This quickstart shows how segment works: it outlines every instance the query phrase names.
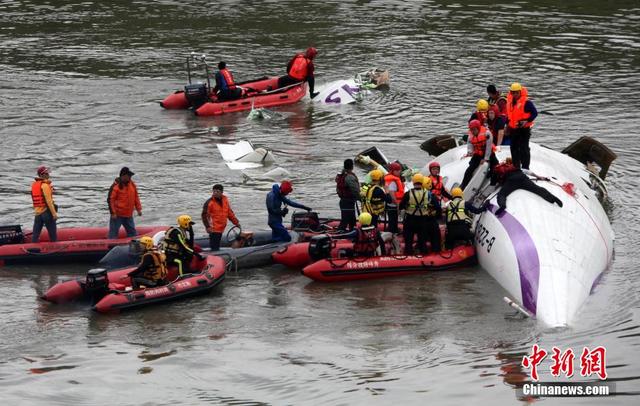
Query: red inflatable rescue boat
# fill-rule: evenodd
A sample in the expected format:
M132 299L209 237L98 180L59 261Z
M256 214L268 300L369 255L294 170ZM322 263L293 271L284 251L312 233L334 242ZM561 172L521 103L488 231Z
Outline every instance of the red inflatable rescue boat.
M43 263L77 261L98 261L110 250L116 246L128 244L132 239L137 239L144 235L152 236L158 232L167 230L169 226L141 226L135 227L139 235L132 237L127 237L124 228L119 231L118 239L108 239L108 227L94 227L62 228L57 230L57 242L50 242L47 231L43 230L38 243L24 242L31 240L31 232L22 233L20 226L4 226L0 231L0 264L37 263ZM5 238L11 233L11 238Z
M417 274L434 271L443 271L477 264L474 247L469 245L460 245L450 251L446 250L439 253L434 253L424 256L420 255L408 256L396 256L362 257L339 259L323 259L305 267L302 272L306 276L316 281L327 282L338 282Z

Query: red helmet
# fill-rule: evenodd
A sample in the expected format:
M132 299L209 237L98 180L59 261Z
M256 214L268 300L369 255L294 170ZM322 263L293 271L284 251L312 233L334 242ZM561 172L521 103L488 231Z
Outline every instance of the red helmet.
M292 192L293 189L292 184L290 181L286 181L286 180L280 183L280 191L282 195L286 195Z
M433 168L437 168L440 169L440 164L436 161L434 161L430 163L428 167L430 172Z
M477 129L481 128L482 125L480 121L476 119L475 119L471 121L470 120L468 127L470 128L468 129L479 128Z
M307 49L305 55L307 58L312 59L316 56L318 52L316 48L314 47L310 47L308 48Z
M389 164L388 169L390 172L397 171L401 171L402 169L402 165L397 162L391 162L393 163Z
M37 172L38 176L42 176L46 174L49 174L49 168L48 168L45 166L41 166L37 168Z

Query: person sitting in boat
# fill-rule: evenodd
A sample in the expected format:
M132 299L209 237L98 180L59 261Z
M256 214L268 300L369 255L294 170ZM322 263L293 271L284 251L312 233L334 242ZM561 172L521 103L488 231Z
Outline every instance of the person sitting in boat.
M50 179L49 167L41 166L37 168L37 176L31 186L31 196L35 215L31 241L38 244L43 225L47 230L50 243L57 241L57 218L58 220L57 206L54 201L53 196L54 189Z
M109 191L107 200L111 216L110 216L108 239L117 239L120 227L124 227L126 231L127 237L132 237L137 234L133 217L134 209L137 211L138 216L142 216L142 208L136 185L131 178L135 174L127 167L122 167L117 178L111 186Z
M376 169L369 172L370 183L366 183L361 187L360 194L362 205L362 211L371 214L372 218L372 225L377 226L379 219L379 215L385 211L385 204L391 202L391 198L387 194L383 186L383 171Z
M384 177L384 181L385 187L388 192L389 201L386 205L386 209L388 224L388 231L397 234L398 232L398 219L399 215L398 206L404 195L404 182L401 175L402 167L400 163L396 162L392 162L388 167L389 172Z
M355 235L353 249L353 255L357 257L370 257L382 255L385 255L385 244L381 234L377 227L372 224L372 214L364 212L360 214L358 219L359 223L355 230Z
M439 202L441 202L443 197L449 200L452 198L451 194L447 191L444 185L442 176L440 176L440 165L437 161L433 161L428 165L429 172L429 176L428 176L431 180L432 187L431 192L434 196L435 195Z
M212 196L204 203L201 215L204 226L209 234L210 246L211 251L216 251L220 249L220 243L222 235L226 227L228 219L237 227L241 226L231 207L227 197L223 193L223 185L217 184L212 187Z
M318 53L316 48L312 47L309 47L304 54L300 53L296 54L289 62L287 66L287 75L283 76L278 79L278 87L280 88L292 85L297 83L306 81L309 85L310 98L313 98L318 95L318 92L314 92L314 86L315 82L314 75L314 69L315 69L313 61Z
M468 168L465 172L462 183L460 186L463 190L471 179L477 167L489 160L491 171L498 162L494 152L494 148L491 136L479 120L472 120L469 124L468 141L468 153L462 158L471 157Z
M446 209L446 219L447 231L445 241L445 247L450 250L457 241L462 241L469 245L473 243L474 235L471 230L471 219L469 213L479 214L485 211L487 207L477 208L470 203L464 201L463 190L459 187L454 187L451 192L452 198L448 203Z
M514 165L511 158L507 158L506 160L495 167L492 176L491 184L495 185L497 184L502 186L497 196L497 200L499 207L495 214L498 215L504 212L507 206L506 201L508 196L514 191L520 189L526 190L541 197L550 203L554 203L563 208L563 203L559 198L555 196L546 189L533 183L529 176L533 176L538 180L544 180L549 181L549 178L543 177L525 169L520 169Z
M286 205L312 212L311 208L287 198L286 196L292 192L293 189L291 181L284 180L280 185L274 184L271 191L266 195L266 205L268 213L268 224L272 231L272 240L275 242L287 242L292 241L288 231L283 225L283 218L289 212ZM285 207L281 208L284 203Z
M187 273L191 273L191 263L194 255L200 255L194 252L194 238L193 225L194 223L189 215L184 214L177 217L177 221L178 227L172 226L165 232L165 236L163 242L163 250L166 257L167 265L177 265L180 275Z
M495 105L491 105L487 114L487 125L492 135L497 151L499 151L501 145L510 145L510 137L505 136L505 132L506 122L503 116L500 115L498 107Z
M487 125L487 113L489 109L489 103L483 99L479 99L476 104L476 111L472 113L468 121L469 123L474 120L478 120L483 125Z
M214 89L217 95L218 101L226 101L238 99L243 96L243 89L235 84L232 73L226 68L226 62L222 61L218 63L218 72L216 72L215 77L216 86Z
M141 287L155 287L165 284L165 279L167 275L166 260L164 255L159 251L154 249L154 243L152 238L148 236L144 236L139 239L139 243L144 251L140 263L136 269L128 274L131 278L133 288L137 289Z

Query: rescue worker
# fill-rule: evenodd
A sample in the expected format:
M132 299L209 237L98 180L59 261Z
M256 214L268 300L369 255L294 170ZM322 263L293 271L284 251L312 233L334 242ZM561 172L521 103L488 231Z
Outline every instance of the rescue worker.
M413 189L408 190L404 195L400 203L399 208L405 211L404 221L403 219L404 255L413 255L414 251L413 242L417 234L417 248L419 253L423 254L427 253L426 242L425 218L427 214L429 199L433 197L427 190L423 189L423 185L425 178L422 174L418 173L412 176Z
M424 221L423 227L426 234L426 239L430 243L431 251L434 252L440 252L442 247L441 234L439 224L439 220L442 216L442 211L440 203L436 197L431 192L432 186L431 177L425 177L423 183L423 188L428 195L426 215Z
M478 120L483 126L487 124L487 113L489 109L489 103L484 99L479 99L476 104L476 111L472 113L468 121L469 123L474 120Z
M428 165L429 172L429 176L428 176L431 180L432 187L431 192L434 196L435 195L439 202L441 202L443 197L450 200L452 197L445 187L443 181L443 177L439 175L441 169L440 165L437 161L433 161Z
M532 101L528 99L528 89L515 81L510 87L510 91L507 97L508 134L511 139L511 154L513 161L513 165L519 168L529 169L530 161L530 154L529 141L531 134L531 130L538 113L535 106Z
M308 211L312 211L311 208L287 198L286 196L293 191L292 182L284 180L280 185L274 184L271 191L266 195L266 205L268 213L268 224L272 231L272 241L277 242L281 241L286 242L292 241L288 231L283 225L283 218L288 212L287 205ZM286 204L284 208L281 208L282 204Z
M360 196L362 203L362 211L371 214L372 218L371 224L377 228L380 214L384 213L385 209L385 204L390 202L390 198L382 187L383 177L383 171L376 169L368 173L372 183L362 185L360 192Z
M194 234L192 225L195 224L189 215L184 214L177 217L177 221L178 227L172 226L165 232L165 236L163 242L163 250L166 257L166 262L168 266L173 265L177 266L180 275L191 273L191 264L194 254L201 258L200 255L194 252Z
M127 167L123 167L120 171L119 177L116 178L109 191L107 200L110 212L109 232L108 239L114 239L118 238L118 233L121 226L125 228L127 236L131 237L137 234L133 217L134 207L137 212L138 216L142 216L142 209L136 185L131 178L135 174Z
M479 120L472 120L469 124L468 141L467 139L468 153L463 157L471 157L469 164L469 166L465 172L463 180L460 186L463 190L471 179L477 167L487 161L489 161L490 167L492 168L499 163L495 155L491 136L487 131L486 127L483 126Z
M377 227L372 224L372 217L370 213L363 212L358 216L359 224L356 228L355 233L356 231L353 248L353 255L359 257L371 257L386 254L385 249L385 245L380 232Z
M359 198L360 184L357 177L353 172L355 162L351 159L345 159L342 172L336 176L336 190L339 197L339 205L341 213L341 220L338 229L345 231L355 230L356 224L356 205Z
M481 208L477 208L470 203L464 201L463 190L459 187L454 187L451 192L453 198L448 203L446 209L446 219L447 231L445 241L445 247L449 250L453 248L456 241L463 241L468 245L473 243L474 236L471 230L471 219L468 212L479 214L486 210L486 207Z
M136 269L128 274L131 278L132 286L135 290L141 287L154 287L162 285L166 282L167 271L164 254L159 251L154 249L153 239L148 236L144 236L139 239L139 243L142 247L144 251L140 263Z
M44 166L37 167L37 176L31 186L31 194L34 211L34 222L31 241L38 244L43 225L47 230L50 243L57 241L57 226L56 222L58 218L57 207L53 198L53 193L54 189L50 179L50 169Z
M487 86L487 93L489 97L487 99L489 106L493 106L493 105L497 106L498 110L500 117L501 115L506 123L507 111L507 99L502 94L496 87L495 85L491 84Z
M216 72L215 77L216 86L214 91L216 91L218 100L223 101L234 100L243 96L243 89L235 84L232 73L226 68L226 62L222 61L218 63L218 72Z
M398 206L404 195L404 183L401 177L402 165L396 161L388 165L389 172L384 177L384 184L388 193L389 201L386 205L386 209L389 229L387 230L397 235L398 231Z
M510 137L506 136L505 138L505 127L506 123L503 116L499 113L497 105L492 105L489 109L487 116L487 126L491 132L492 138L498 151L501 145L510 145Z
M229 204L228 198L223 193L223 186L220 184L215 184L212 189L212 196L204 203L201 216L204 225L209 235L210 248L212 252L220 249L220 241L227 224L227 220L231 221L234 226L240 227L240 224Z
M555 196L546 189L535 184L528 176L532 176L539 180L548 180L550 179L538 175L528 170L518 168L513 162L511 158L507 158L504 162L496 166L492 175L492 184L498 184L502 186L497 196L497 201L500 208L494 213L497 215L501 214L507 208L506 201L508 196L514 191L520 189L526 190L541 197L550 203L554 203L563 208L563 203L559 198Z
M283 76L278 79L278 87L281 88L304 81L308 82L309 86L310 97L313 98L318 95L318 92L314 92L314 86L315 82L314 73L315 68L313 61L318 53L316 48L312 47L309 47L304 54L300 53L296 54L289 62L287 66L287 75Z

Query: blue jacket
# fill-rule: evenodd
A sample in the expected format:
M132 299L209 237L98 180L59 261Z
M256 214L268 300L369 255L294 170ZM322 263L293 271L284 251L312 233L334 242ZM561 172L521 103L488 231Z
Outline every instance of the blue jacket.
M281 195L279 183L272 186L272 191L267 194L266 199L266 205L268 213L268 224L275 224L282 223L284 215L282 205L283 203L290 206L306 210L311 210L306 206L291 200Z

